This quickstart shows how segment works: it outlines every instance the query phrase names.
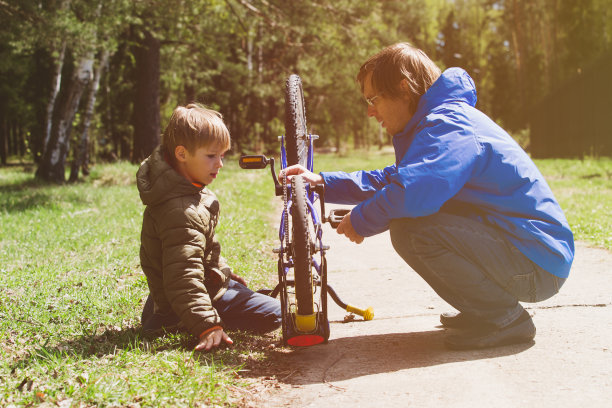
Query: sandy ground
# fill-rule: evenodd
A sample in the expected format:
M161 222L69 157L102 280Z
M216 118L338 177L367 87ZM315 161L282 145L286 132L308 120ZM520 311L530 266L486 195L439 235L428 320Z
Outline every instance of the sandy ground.
M271 407L476 407L612 407L612 253L577 243L576 257L570 277L558 295L544 302L524 305L534 318L538 333L533 343L476 351L449 351L443 345L445 331L439 324L439 314L452 309L434 293L424 281L394 252L387 233L368 238L359 246L338 235L325 224L325 241L332 247L328 254L329 282L346 302L375 308L375 319L368 322L359 319L348 323L343 322L346 313L330 301L331 336L328 344L280 351L268 362L269 370L261 380L274 383L247 405Z

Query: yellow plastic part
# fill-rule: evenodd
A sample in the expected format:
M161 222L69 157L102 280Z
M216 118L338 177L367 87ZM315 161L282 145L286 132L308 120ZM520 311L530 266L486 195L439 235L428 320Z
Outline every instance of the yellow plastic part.
M349 304L346 309L349 312L351 312L361 316L367 321L372 320L374 317L374 311L372 307L368 307L368 308L364 310Z
M306 315L300 315L296 313L295 316L295 321L297 330L304 333L313 332L316 328L316 314Z

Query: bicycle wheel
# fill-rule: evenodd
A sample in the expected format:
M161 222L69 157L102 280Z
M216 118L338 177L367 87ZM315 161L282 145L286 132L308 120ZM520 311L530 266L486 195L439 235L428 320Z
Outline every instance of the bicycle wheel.
M298 75L293 74L289 76L286 83L285 98L285 139L287 159L288 165L300 164L305 167L307 167L309 145L306 121L305 107L301 80Z
M297 313L300 315L310 315L314 314L313 295L312 258L310 238L310 217L306 200L306 191L303 178L299 175L292 178L292 205L291 209L292 227L292 241L294 268L295 294L297 306Z

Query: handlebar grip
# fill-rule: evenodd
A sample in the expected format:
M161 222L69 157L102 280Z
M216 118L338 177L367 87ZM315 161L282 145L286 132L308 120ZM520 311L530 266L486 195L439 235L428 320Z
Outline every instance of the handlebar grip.
M367 321L372 320L374 317L374 311L372 307L368 307L368 308L364 310L349 304L347 304L346 311L351 312L361 316Z

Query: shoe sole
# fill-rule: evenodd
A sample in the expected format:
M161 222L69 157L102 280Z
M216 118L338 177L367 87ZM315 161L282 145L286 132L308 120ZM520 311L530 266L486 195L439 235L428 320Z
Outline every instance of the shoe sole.
M536 329L531 320L528 320L513 328L515 330L520 330L520 326L524 325L529 326L524 328L525 333L510 335L507 337L502 334L503 330L498 331L470 339L457 336L449 336L445 341L446 347L452 350L470 350L483 349L509 345L527 343L534 340L536 333ZM495 340L495 336L499 336L499 339Z

